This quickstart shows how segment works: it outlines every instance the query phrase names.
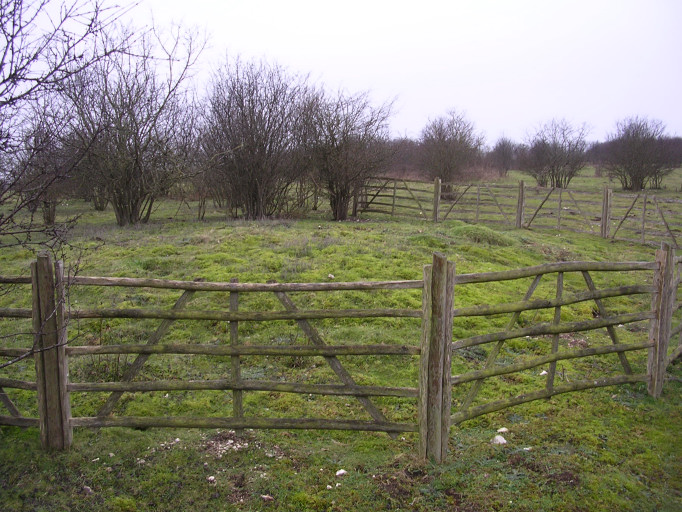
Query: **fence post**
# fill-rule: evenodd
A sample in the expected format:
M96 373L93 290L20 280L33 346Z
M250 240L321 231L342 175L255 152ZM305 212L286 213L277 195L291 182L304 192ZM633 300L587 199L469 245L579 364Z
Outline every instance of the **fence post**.
M516 217L515 228L519 229L523 228L524 213L525 207L525 185L522 179L519 183L518 196L516 213Z
M605 186L604 185L603 194L602 210L601 221L601 238L609 238L610 232L611 211L612 195L612 190Z
M241 419L243 416L243 391L234 389L232 394L233 400L233 417ZM241 383L241 360L239 355L231 356L231 363L232 379L235 385ZM230 321L230 342L233 347L239 345L239 324L235 321ZM231 291L229 297L229 306L230 312L237 312L239 308L239 292ZM235 429L237 435L243 435L243 429ZM230 283L238 283L238 278L231 278Z
M33 319L36 377L41 443L44 448L62 450L70 447L72 440L72 428L70 424L70 400L67 388L68 376L68 361L65 349L67 338L65 318L65 296L63 272L63 263L57 262L53 267L51 257L46 253L41 253L31 265L32 275Z
M647 365L648 384L647 389L649 394L656 398L660 397L666 372L668 347L671 334L673 308L675 300L675 287L674 278L675 256L674 249L666 243L662 243L661 248L656 251L656 260L657 266L654 276L654 292L652 296L652 309L655 317L650 321L649 340L655 345L649 349Z
M433 209L433 222L439 222L439 211L441 192L441 179L438 177L434 179L434 186Z
M392 202L391 216L393 216L395 212L396 201L397 187L397 179L394 179L393 189Z
M451 399L451 351L455 266L453 262L448 262L445 255L434 252L432 265L424 267L424 285L422 306L423 310L420 364L419 399L419 407L420 457L438 463L442 462L446 457L450 423Z

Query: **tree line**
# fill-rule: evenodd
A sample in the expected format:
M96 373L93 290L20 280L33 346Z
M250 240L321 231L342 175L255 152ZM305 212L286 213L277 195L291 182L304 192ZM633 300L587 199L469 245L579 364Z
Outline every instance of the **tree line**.
M428 122L417 139L391 139L388 124L394 107L391 102L375 105L366 92L331 91L270 62L228 59L214 70L201 96L192 78L205 41L183 29L138 31L118 23L124 11L89 0L72 0L69 4L47 0L0 0L0 18L5 46L0 59L0 246L61 239L64 226L55 225L57 204L67 197L84 198L100 211L110 205L120 226L148 222L157 200L175 192L198 200L198 218L203 218L209 200L234 216L255 219L291 214L324 192L335 220L347 219L351 201L370 176L396 172L454 183L489 171L504 175L512 167L526 172L542 186L565 187L589 161L618 180L626 190L660 186L663 177L682 162L682 139L665 136L665 127L658 121L637 117L621 120L605 142L588 144L586 127L551 119L520 144L502 137L490 149L467 116L455 110Z

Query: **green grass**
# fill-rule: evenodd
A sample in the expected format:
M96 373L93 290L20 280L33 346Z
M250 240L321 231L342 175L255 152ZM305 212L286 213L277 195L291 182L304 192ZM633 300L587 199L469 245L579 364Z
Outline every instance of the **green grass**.
M535 402L471 420L451 429L448 461L439 467L416 459L417 436L410 434L392 439L385 434L313 431L246 431L241 438L226 431L169 429L75 429L73 448L65 453L42 452L37 429L0 428L0 507L4 510L320 510L485 510L572 511L591 510L673 511L682 508L680 420L681 372L676 365L659 401L647 396L645 385L598 389ZM99 214L80 202L63 207L60 215L83 214L73 235L77 248L66 254L67 263L79 262L79 274L180 279L301 282L401 279L419 279L434 250L445 252L460 273L501 270L563 260L652 260L654 250L634 244L606 241L586 235L497 229L451 221L438 224L417 220L392 220L379 216L358 222L330 223L322 212L310 219L255 222L229 221L218 211L209 211L204 222L194 220L194 212L186 206L163 201L147 226L116 228L111 209ZM231 394L219 392L127 393L114 413L124 415L230 415L232 410ZM273 393L246 393L246 415L368 418L353 399ZM420 330L418 319L314 322L328 343L418 343ZM248 378L332 383L337 381L322 358L253 358L243 358L243 374ZM419 291L371 292L292 293L299 307L421 307ZM139 289L71 288L71 302L78 307L170 307L180 294ZM414 387L417 378L417 358L373 357L342 360L359 383ZM230 361L207 357L152 356L139 379L219 378L229 374ZM152 321L83 321L69 328L75 344L143 343L159 323ZM520 299L531 280L457 287L455 307ZM119 378L133 357L85 356L71 359L71 381L99 381ZM217 322L176 322L163 342L194 343L229 343L229 325ZM290 322L239 325L241 342L276 344L306 343L301 332ZM481 390L481 401L538 388L538 370L492 380ZM558 370L564 380L607 375L618 370L616 357L562 363ZM500 356L505 363L548 352L548 338L516 340L507 344ZM504 328L509 316L456 320L454 334L460 337ZM27 274L32 252L18 249L0 253L0 275ZM414 400L384 398L376 402L391 421L415 421ZM92 415L106 398L105 393L73 393L73 414ZM487 352L479 346L453 358L453 371L480 368ZM263 294L241 294L240 310L279 308L274 297ZM228 295L202 293L189 304L194 309L227 309ZM0 295L0 307L29 307L26 288L18 287ZM35 414L35 394L7 389L24 414ZM608 344L605 333L591 332L561 339L560 343ZM618 329L623 342L642 341L648 335L644 324ZM643 275L596 275L597 287L641 280ZM3 377L32 379L32 363L23 362L2 371ZM562 321L591 318L591 304L563 309ZM605 302L611 312L630 312L649 299ZM31 329L19 320L0 320L0 335ZM553 276L542 282L534 298L553 297ZM489 443L500 426L508 427L507 445L494 446ZM568 274L566 291L584 291L580 275ZM523 325L551 317L552 311L521 315ZM4 346L31 344L30 336L2 338ZM633 354L632 363L640 371L645 360ZM348 472L343 478L334 476L340 468Z
M610 178L606 172L598 176L594 167L588 166L579 172L577 176L570 181L569 188L576 190L601 190L603 186L607 186L615 192L623 192L621 185L618 179ZM676 197L682 189L682 168L678 168L663 179L661 190L651 191L658 195ZM504 179L499 181L503 183L516 184L519 180L523 180L528 184L534 183L533 178L529 175L516 170L511 170Z

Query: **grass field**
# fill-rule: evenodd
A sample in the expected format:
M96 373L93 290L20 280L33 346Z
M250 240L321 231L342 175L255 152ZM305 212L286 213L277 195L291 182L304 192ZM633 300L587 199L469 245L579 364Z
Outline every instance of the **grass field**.
M285 510L340 511L350 510L561 511L673 511L682 509L681 366L675 365L660 400L649 398L643 384L564 395L477 418L452 429L447 463L437 466L417 460L416 434L391 438L385 434L307 431L246 431L240 437L230 431L165 429L76 429L72 449L65 453L42 452L37 430L3 427L0 431L0 509L13 510ZM502 270L564 260L636 261L653 260L653 248L576 234L511 230L503 231L451 221L438 224L417 220L368 219L338 223L328 221L323 212L309 219L251 222L226 220L220 211L208 211L205 222L196 221L191 205L164 201L146 226L116 228L112 211L97 213L81 202L63 206L61 215L82 214L73 236L75 247L66 254L66 263L79 261L79 274L226 281L237 276L241 282L297 282L419 279L434 250L446 253L461 273ZM231 411L231 396L221 392L129 393L115 412L129 414L216 416ZM244 404L247 414L363 417L363 411L350 399L252 392ZM418 319L380 320L359 323L320 321L315 324L330 342L418 344L420 328ZM333 382L333 376L321 359L259 357L245 362L244 371L250 378L284 378L307 382ZM400 386L415 385L417 359L385 357L349 358L348 367L359 382ZM319 307L421 307L418 290L368 294L336 292L320 296L301 294L294 298L301 304ZM225 375L231 363L206 357L151 357L141 379L210 378ZM170 306L179 294L109 288L72 289L72 304L108 307ZM157 323L113 320L85 322L69 327L79 343L143 342ZM116 380L132 358L85 356L71 361L71 380ZM240 335L245 343L304 343L294 324L271 322L262 325L240 324ZM228 337L229 327L221 323L177 322L164 340L200 343L220 342ZM529 282L513 282L508 285L456 290L455 306L501 301L505 296L521 296ZM0 253L0 275L27 274L32 252L18 249ZM378 405L392 420L414 420L414 400L382 399ZM104 394L72 394L74 415L94 414L105 398ZM455 325L455 334L499 328L508 318L489 318ZM19 287L0 295L0 307L26 307L31 301ZM7 390L23 412L35 414L34 397L28 392ZM525 379L497 382L484 395L526 389ZM274 307L275 298L253 295L239 303L247 310ZM567 363L562 369L569 379L578 372L609 371L610 359L602 367ZM197 296L197 308L227 308L226 295ZM2 376L30 379L31 363L6 368ZM2 336L27 329L20 321L0 320ZM646 336L646 326L637 326L622 333L629 341ZM508 427L506 446L490 443L499 427ZM2 337L4 345L30 345L28 337ZM454 364L479 364L484 355L474 353ZM512 352L527 350L532 340L512 345ZM567 321L581 310L566 310Z

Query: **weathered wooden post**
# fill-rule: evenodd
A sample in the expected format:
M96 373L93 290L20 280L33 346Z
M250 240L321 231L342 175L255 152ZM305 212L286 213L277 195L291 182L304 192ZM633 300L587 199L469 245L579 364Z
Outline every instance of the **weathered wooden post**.
M57 262L53 267L51 257L46 253L41 253L31 266L32 274L33 318L35 361L41 443L44 448L62 450L70 447L72 440L72 428L70 424L70 397L67 389L68 375L68 361L65 350L67 338L65 318L65 297L63 267L62 262Z
M601 234L600 232L602 238L609 238L610 234L611 211L612 195L612 190L605 186L604 185L603 194L602 210L601 219Z
M524 213L525 207L525 184L522 179L519 183L516 214L515 225L516 228L519 229L523 228Z
M656 262L657 266L654 276L654 292L652 296L652 309L655 316L650 322L649 341L655 345L649 349L647 365L647 374L649 378L647 390L649 394L658 399L662 391L667 365L667 353L671 334L673 306L675 301L676 287L674 281L675 255L673 248L666 243L662 243L661 248L656 251Z
M396 201L397 187L397 179L394 179L392 198L391 217L395 214Z
M647 193L645 191L643 202L642 214L641 227L641 243L644 244L646 243L646 235L645 237L646 229L646 213L647 209L648 197Z
M434 222L439 222L439 211L441 192L441 181L438 177L434 179L434 186L433 209L433 213L432 217Z
M233 400L233 417L240 420L243 416L243 391L235 389L232 394ZM232 379L235 385L241 383L241 361L240 356L236 355L231 357L231 363ZM232 346L239 346L239 329L238 322L234 321L230 321L230 342ZM237 312L239 308L239 292L235 291L231 291L229 297L229 304L230 312ZM231 278L230 283L238 283L238 278ZM243 429L236 429L236 433L241 436Z
M424 268L423 308L419 392L419 407L420 457L429 459L436 463L442 462L446 458L450 423L451 401L451 352L455 266L453 262L448 262L444 254L434 253L433 264Z

